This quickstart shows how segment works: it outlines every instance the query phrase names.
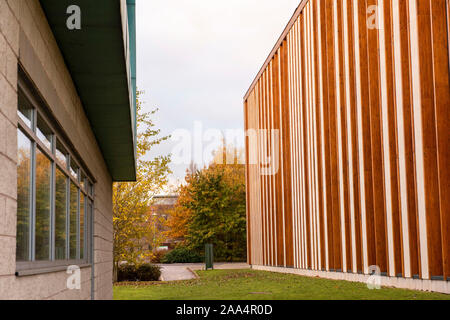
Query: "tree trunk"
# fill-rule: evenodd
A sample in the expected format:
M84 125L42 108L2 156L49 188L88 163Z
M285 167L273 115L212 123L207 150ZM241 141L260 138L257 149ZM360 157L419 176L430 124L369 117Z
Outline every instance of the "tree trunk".
M118 262L115 261L113 264L113 279L114 283L117 283L118 281Z

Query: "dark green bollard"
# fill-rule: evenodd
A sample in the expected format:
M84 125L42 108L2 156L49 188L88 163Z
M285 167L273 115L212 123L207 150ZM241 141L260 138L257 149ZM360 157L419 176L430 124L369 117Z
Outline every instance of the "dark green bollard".
M205 247L205 256L206 270L213 270L214 268L214 259L213 248L213 244L206 244Z

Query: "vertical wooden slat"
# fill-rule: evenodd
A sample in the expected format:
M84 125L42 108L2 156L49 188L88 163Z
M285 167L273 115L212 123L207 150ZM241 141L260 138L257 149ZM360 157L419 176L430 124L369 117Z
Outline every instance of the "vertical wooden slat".
M296 46L294 41L295 39L294 34L295 30L293 28L293 32L289 36L289 86L290 110L289 108L290 118L290 126L292 129L291 139L292 151L291 155L292 167L291 183L293 196L292 199L292 219L293 241L293 266L299 267L298 260L298 248L299 244L297 218L298 220L298 209L299 211L298 202L300 197L296 183L297 177L297 170L298 162L296 152L297 145L296 138L296 120L294 111L296 106L295 96L295 92L294 88L296 87L294 71L295 71L295 63L294 54Z
M420 82L422 123L422 127L424 160L424 175L425 191L428 250L429 273L430 277L443 277L442 250L440 220L439 179L438 170L436 123L436 117L434 103L436 97L435 93L434 76L435 71L431 62L434 60L433 53L431 21L431 5L430 0L417 0L417 19L419 34L418 32L419 50Z
M293 94L294 102L293 107L294 123L295 155L296 162L294 178L294 183L298 197L296 200L297 205L296 216L297 251L297 264L306 269L306 264L305 249L306 245L304 227L303 221L305 212L304 205L304 199L305 195L303 191L304 187L303 182L303 173L301 169L303 166L303 155L300 150L302 144L300 135L299 135L301 123L299 116L302 105L301 97L302 95L302 88L299 75L301 71L300 59L299 30L299 18L294 26L293 39L293 87Z
M379 47L379 32L377 28L368 29L368 46L367 46L369 62L369 78L370 106L371 141L372 145L372 172L374 204L375 237L376 243L376 265L380 268L382 273L386 273L388 269L387 253L385 200L383 160L383 147L381 121L381 91L380 86L381 82L380 78ZM367 0L367 7L378 6L377 0Z
M390 39L390 17L385 16L386 11L385 0L380 0L378 10L380 30L378 34L379 48L380 79L381 103L381 140L383 163L384 187L385 191L384 193L385 201L384 205L385 215L385 230L387 249L388 275L392 277L395 276L393 223L393 200L392 196L393 188L391 181L391 167L389 120L389 113L392 112L393 106L389 94L392 90L393 85L390 79L390 63L392 58L390 55L390 44L386 40L386 35L389 31L388 39Z
M252 266L251 254L251 250L252 246L251 241L252 237L250 231L251 233L251 226L250 205L251 200L250 195L250 175L248 171L249 165L249 148L250 144L249 142L249 138L247 135L246 140L246 147L245 151L246 157L245 162L246 160L247 168L245 173L246 185L246 215L247 221L246 219L247 225L247 263ZM248 105L247 100L244 104L244 127L247 132L249 129L249 118Z
M261 118L261 122L260 127L262 131L261 152L261 164L265 163L267 158L266 149L267 148L266 143L267 143L266 138L267 131L266 124L266 115L267 113L265 108L266 104L265 87L265 80L266 74L264 73L261 79L260 90L261 108L260 112ZM264 246L263 244L264 252L263 256L264 258L264 264L268 264L268 247L269 249L268 240L268 231L267 214L269 205L267 199L267 176L263 174L262 179L262 196L263 230L263 236Z
M347 168L348 210L348 225L347 223L348 243L349 248L348 251L348 270L354 273L358 272L357 271L356 232L355 217L354 171L353 152L354 148L352 144L353 137L352 134L352 107L354 108L355 101L354 92L354 78L352 78L353 65L350 65L351 58L349 49L353 47L353 43L350 39L351 32L350 30L348 13L349 11L349 1L343 0L342 11L343 38L344 68L345 90L345 103L344 108L345 112L344 116L345 120L345 131L346 139L345 141L346 151L344 155L347 161L344 161L344 166Z
M421 278L426 279L430 278L428 255L428 248L426 208L425 185L424 146L422 126L423 119L422 118L422 83L420 74L421 70L420 60L419 29L419 20L417 4L416 0L408 2L409 25L411 68L412 104L414 135L414 145L416 185L417 203L417 222L419 243L420 265Z
M411 278L410 241L408 211L407 184L406 163L406 147L405 134L404 111L403 84L406 79L403 78L402 69L401 29L400 20L401 14L399 1L391 1L392 15L392 21L393 51L395 92L395 103L397 127L398 165L398 185L399 209L401 218L402 254L399 256L402 258L403 276ZM398 269L398 259L396 265Z
M291 178L290 185L292 192L291 205L292 203L292 232L293 236L292 249L293 253L292 262L292 266L298 267L297 262L297 243L298 245L297 236L296 216L297 208L297 202L298 198L297 191L294 181L296 176L295 171L297 163L295 156L295 150L296 146L295 141L295 130L294 126L295 122L293 111L294 106L293 91L293 37L291 32L288 36L288 48L289 50L287 55L288 59L288 68L289 82L288 86L289 110L290 120L289 127L292 128L292 132L290 136L290 140L292 148L291 157Z
M299 36L300 46L299 60L300 67L303 72L300 72L299 78L301 79L301 85L300 87L303 94L301 96L301 109L300 107L301 120L300 120L302 129L300 135L303 141L302 145L303 161L304 161L302 170L303 178L305 207L305 214L304 212L306 240L305 244L306 246L306 268L310 270L312 258L311 249L311 235L310 230L311 226L310 213L311 208L309 187L310 183L309 175L310 165L308 157L309 149L307 138L307 93L306 95L307 86L306 82L307 72L305 58L305 27L303 23L300 23L300 29ZM300 21L304 21L304 13L302 13Z
M314 83L316 90L315 99L314 103L315 107L316 120L314 124L316 132L316 142L317 187L318 213L318 239L319 261L318 270L325 270L326 262L325 220L326 192L324 181L323 145L323 132L322 123L323 119L322 112L323 107L322 102L323 100L321 78L322 72L321 67L320 36L319 30L320 22L320 1L315 1L313 8L312 26L314 53L314 70L315 72Z
M325 1L321 1L320 22L322 20L320 33L321 35L321 47L322 53L321 57L322 63L322 77L323 99L323 126L325 169L326 198L327 206L327 219L326 223L328 247L327 248L328 254L327 258L328 264L327 271L335 269L334 264L335 259L334 254L333 220L333 204L332 181L331 147L330 140L330 119L329 110L330 106L329 101L329 93L328 89L329 83L328 71L323 72L328 69L328 41L327 37L329 25L326 22L328 18L326 7L327 3Z
M288 60L288 44L286 39L280 48L281 52L280 54L281 60L281 85L282 101L283 133L283 141L282 139L284 153L283 157L284 179L284 185L283 185L285 197L285 240L286 246L285 263L286 267L293 267L293 244L292 211L291 172L292 165L291 162L291 156L292 152L290 139L291 135L291 127L290 123L291 119L289 111L290 107L289 101Z
M442 12L446 11L450 15L448 6L449 2L444 0L438 0L434 1L430 1L431 8L432 28L432 46L434 69L434 89L435 97L434 106L435 110L438 157L440 208L441 237L443 266L443 276L448 280L450 277L450 197L446 196L450 194L450 122L450 101L449 56L449 40L450 16L445 17Z
M389 0L384 0L384 30L386 57L386 72L388 124L389 135L388 136L389 145L388 145L390 157L389 156L390 168L391 200L391 220L392 225L391 229L393 245L393 261L394 266L392 266L393 271L392 275L399 276L405 275L403 271L402 232L400 217L400 199L399 172L397 138L397 114L395 100L395 86L394 61L392 29L393 25L392 18L392 3L397 1Z
M275 201L273 184L274 186L273 179L272 169L273 163L273 143L272 139L273 127L273 114L272 77L272 71L273 61L271 61L268 68L267 77L266 89L267 101L267 120L268 136L267 153L270 160L270 164L268 168L268 176L267 174L268 182L269 212L268 220L269 222L269 228L270 250L269 254L270 256L270 265L273 266L275 265L275 253L274 238L276 237L274 225L274 215Z
M321 258L320 270L324 271L328 269L328 249L327 228L326 223L328 219L327 216L327 198L325 166L325 145L324 122L324 116L323 111L324 105L323 84L322 55L321 22L321 2L316 0L314 11L314 27L313 31L316 36L314 38L314 44L316 53L315 57L316 75L317 73L316 82L317 93L316 98L316 108L317 120L316 124L317 128L317 140L318 174L319 212L319 222L320 226L319 230L320 234L320 260Z
M358 180L359 186L361 221L360 227L361 231L362 266L362 271L367 272L369 265L369 238L367 221L368 217L367 212L368 206L371 202L372 197L366 198L366 187L371 188L371 183L367 186L365 178L371 175L365 173L371 170L364 170L367 165L366 161L371 157L366 155L364 147L371 146L367 143L364 143L363 114L363 106L362 102L363 98L363 93L367 93L367 89L363 92L362 82L368 77L363 78L364 74L362 72L364 65L360 62L364 61L365 51L361 48L364 43L364 37L360 37L360 8L365 4L363 4L357 0L352 1L353 10L352 15L353 15L354 33L354 45L355 53L354 57L355 71L356 110L357 132L358 167L359 175Z
M370 121L370 92L368 42L367 15L367 0L357 1L358 11L358 20L359 50L360 54L359 59L360 78L361 110L362 141L363 147L362 153L363 153L365 192L365 210L366 230L362 230L366 234L367 244L367 266L376 265L376 249L375 226L374 201L374 186L372 172L373 168L372 161L372 146L371 139L372 135Z
M274 129L276 134L273 151L277 155L277 159L275 175L275 184L276 208L275 214L276 226L276 233L277 237L276 241L277 255L277 261L276 266L280 266L284 265L284 250L283 227L283 220L284 212L283 203L284 193L282 187L282 177L283 165L280 163L283 156L282 153L281 138L280 107L280 89L279 76L280 72L279 57L279 51L274 57L273 68L273 86L274 116Z
M420 251L419 240L418 209L416 191L417 186L416 181L415 152L414 154L415 142L413 108L413 92L411 48L410 50L411 43L410 39L411 31L409 23L409 6L407 1L399 1L400 44L402 69L402 92L405 146L405 164L408 205L408 230L410 251L409 249L411 268L411 276L417 277L421 274L420 267Z
M336 41L335 46L337 62L338 96L338 108L337 112L338 118L338 134L339 156L340 188L341 196L340 200L341 204L341 229L343 240L343 271L346 272L352 267L352 250L350 228L351 223L350 210L349 178L348 157L346 109L347 101L345 64L344 37L343 1L336 1L335 8L336 21L335 25Z
M286 267L294 267L294 233L293 220L294 208L292 204L293 199L295 196L292 186L292 168L293 164L292 157L292 145L291 141L292 133L292 119L290 111L292 106L292 102L290 99L290 69L289 58L291 50L290 37L288 36L281 47L283 72L282 77L284 86L283 87L283 112L285 125L283 127L286 139L283 140L284 148L288 153L283 156L285 163L285 179L284 179L286 194L286 218L285 222L286 250Z
M353 212L353 226L352 235L354 250L353 254L355 259L353 268L354 272L363 272L363 253L361 235L361 206L360 185L359 158L360 154L358 142L357 119L357 92L356 94L357 81L356 77L357 69L355 65L355 44L354 35L355 33L353 0L347 1L347 29L348 38L346 42L348 49L349 86L349 99L350 117L348 121L350 124L348 128L350 137L349 144L351 147L351 152L349 149L349 163L351 163L351 169L348 176L351 178L350 185L353 201L352 200Z
M340 202L338 161L337 140L337 119L336 115L337 111L336 94L336 81L334 43L334 16L333 14L334 0L328 0L326 3L327 31L327 59L328 79L329 107L330 123L329 127L330 145L331 171L332 199L332 206L333 210L332 215L333 240L334 248L334 259L333 270L342 270L342 266L341 235Z

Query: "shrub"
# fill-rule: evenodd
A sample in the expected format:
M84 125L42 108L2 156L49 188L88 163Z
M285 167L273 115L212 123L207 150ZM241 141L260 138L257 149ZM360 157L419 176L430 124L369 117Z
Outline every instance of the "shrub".
M178 247L171 251L166 254L162 260L162 263L168 264L179 263L200 263L204 261L203 257L197 253L184 247Z
M161 274L161 268L157 266L149 264L145 264L140 266L137 268L137 273L138 281L159 281Z
M168 252L168 250L160 250L153 252L153 258L151 260L152 263L162 263L163 260L165 256Z
M158 281L161 275L160 267L153 265L149 264L145 264L138 267L131 265L125 265L119 266L118 271L118 282L127 282L148 281Z
M127 265L120 265L118 268L118 282L133 281L137 281L137 273L136 268L134 265L130 265L126 264Z

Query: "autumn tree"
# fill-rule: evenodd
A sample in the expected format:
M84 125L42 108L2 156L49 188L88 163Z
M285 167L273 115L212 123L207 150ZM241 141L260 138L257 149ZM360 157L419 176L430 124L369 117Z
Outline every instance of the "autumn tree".
M216 257L230 261L237 259L242 260L246 255L246 215L245 170L244 165L238 160L243 151L232 147L218 149L214 156L214 161L206 168L192 172L188 172L186 179L186 184L180 187L180 197L168 223L171 236L184 236L185 244L193 250L199 251L203 250L205 244L210 243L214 244Z
M160 137L160 130L156 129L151 117L158 111L144 112L140 97L143 92L137 92L137 182L127 182L113 183L113 203L114 245L114 268L116 273L119 262L126 262L132 264L139 264L152 258L152 250L162 239L162 235L158 235L155 218L148 214L152 201L153 196L161 192L168 180L170 156L160 156L153 158L149 158L149 153L153 147L167 140L170 137Z

